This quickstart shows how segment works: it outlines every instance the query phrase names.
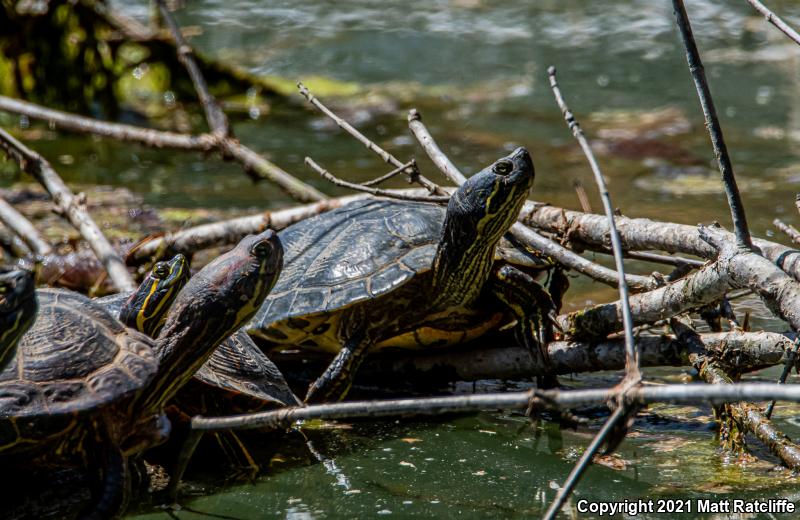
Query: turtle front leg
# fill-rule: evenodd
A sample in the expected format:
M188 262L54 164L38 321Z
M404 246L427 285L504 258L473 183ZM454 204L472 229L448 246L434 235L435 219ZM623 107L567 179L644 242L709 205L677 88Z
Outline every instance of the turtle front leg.
M530 276L517 268L505 265L496 271L491 287L493 293L507 308L517 321L514 330L515 337L520 345L528 349L535 363L540 366L549 367L549 357L547 351L547 344L553 340L553 316L555 307L551 298L547 291Z
M366 333L362 330L346 338L341 349L325 371L315 382L311 384L304 400L305 403L337 401L342 400L349 391L352 385L354 374L363 361L372 342Z

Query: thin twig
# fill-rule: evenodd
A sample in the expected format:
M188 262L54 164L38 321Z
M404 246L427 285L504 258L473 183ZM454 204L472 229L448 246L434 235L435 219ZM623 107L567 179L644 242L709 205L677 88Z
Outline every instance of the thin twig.
M47 161L38 154L28 148L4 130L0 128L0 145L19 165L22 170L30 174L47 190L57 209L80 233L90 246L105 268L114 284L120 291L133 291L137 286L127 269L124 262L111 245L86 210Z
M796 43L800 45L800 34L787 24L779 17L757 0L745 0L754 8L763 15L765 16L766 20L777 28Z
M7 202L4 198L0 197L0 221L25 243L32 253L37 256L43 256L53 253L52 248L48 242L40 235L38 231L28 219Z
M800 244L800 231L799 231L791 225L785 223L781 220L776 217L773 221L773 225L780 231L784 233L796 244Z
M308 100L308 102L334 121L337 125L359 141L368 149L376 153L387 163L397 168L403 166L402 162L372 141L365 136L346 121L332 111L310 92L308 88L301 83L297 84L300 93ZM423 176L415 166L407 168L404 172L409 176L411 180L419 183L431 193L437 195L443 195L445 194L440 187Z
M582 183L579 179L573 179L573 187L575 191L579 201L582 211L586 213L592 213L592 208L587 193Z
M352 190L367 193L376 196L385 196L401 200L412 201L440 203L446 203L450 200L450 196L427 196L401 195L396 192L385 190L378 188L373 188L358 184L348 182L336 177L313 161L310 157L305 157L305 163L324 178L335 185L347 188Z
M626 352L626 377L634 384L641 380L641 374L633 336L633 325L630 307L628 289L624 276L625 269L621 241L615 224L613 207L605 180L588 142L585 137L579 124L567 106L556 80L556 68L551 65L548 69L549 81L557 103L567 124L583 151L588 161L600 193L610 230L610 234L616 269L620 275L618 284L625 336Z
M650 262L671 265L677 267L687 266L695 268L699 268L704 266L705 262L698 260L689 258L679 257L648 252L626 251L623 255L628 258Z
M386 181L400 174L405 172L408 168L416 168L416 162L413 158L412 160L406 163L384 175L366 182L360 183L361 186L374 186Z
M690 23L682 0L673 0L673 6L683 43L686 49L687 62L697 90L707 127L718 164L731 213L736 238L739 246L752 249L752 243L744 208L735 178L732 166L714 104L705 74L703 65L694 39Z
M624 407L618 407L606 421L601 429L596 435L573 468L563 486L560 487L554 500L543 517L543 520L551 520L555 518L585 471L591 465L594 455L598 452L606 438L616 424L624 417L625 413Z
M408 119L409 127L428 155L440 171L452 182L457 186L466 182L466 178L442 151L438 146L435 141L422 122L422 117L416 108L409 110Z

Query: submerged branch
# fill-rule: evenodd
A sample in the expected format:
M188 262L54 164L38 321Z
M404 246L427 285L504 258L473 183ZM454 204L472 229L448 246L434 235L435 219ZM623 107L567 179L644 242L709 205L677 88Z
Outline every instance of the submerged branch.
M731 403L726 407L726 411L737 424L740 430L752 433L776 456L789 468L796 471L800 468L800 448L774 426L770 420L754 405L743 402ZM672 326L681 341L692 345L697 352L690 354L690 359L702 378L711 385L734 385L731 377L724 368L719 366L713 356L709 357L699 353L705 350L702 340L698 334L689 326L676 319L672 321Z

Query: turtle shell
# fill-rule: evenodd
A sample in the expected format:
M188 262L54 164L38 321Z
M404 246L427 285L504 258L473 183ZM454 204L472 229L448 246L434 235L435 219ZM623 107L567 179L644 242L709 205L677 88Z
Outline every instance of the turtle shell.
M76 425L85 424L75 419L91 412L96 412L135 394L155 376L158 364L153 352L153 341L146 336L125 327L104 309L85 296L70 291L45 289L37 291L39 310L34 325L20 340L15 358L0 374L0 452L49 437L60 436Z
M284 267L275 286L247 328L248 332L258 335L275 324L289 319L333 312L389 292L406 283L414 277L431 269L445 216L446 207L426 203L376 199L368 199L351 203L326 213L304 220L285 229L279 235L284 248Z

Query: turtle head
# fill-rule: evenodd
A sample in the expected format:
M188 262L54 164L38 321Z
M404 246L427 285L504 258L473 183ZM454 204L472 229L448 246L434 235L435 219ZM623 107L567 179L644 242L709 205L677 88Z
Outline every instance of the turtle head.
M149 392L143 393L149 406L161 406L175 394L192 376L208 358L216 347L228 336L249 321L258 309L277 280L283 265L283 248L277 235L270 229L258 235L248 236L230 251L211 262L191 278L181 290L169 310L164 325L159 334L156 343L156 354L159 359L159 371Z
M501 158L471 177L452 195L447 208L447 220L452 222L451 232L457 232L453 238L465 244L485 242L495 244L516 220L533 184L534 176L534 167L530 156L526 149L520 147L506 157Z
M0 268L0 372L13 356L17 344L22 335L28 330L35 320L37 309L37 301L35 291L35 272L23 269Z
M152 337L156 336L165 322L168 310L180 291L188 281L190 277L189 263L184 255L178 253L171 260L157 262L146 276L138 288L127 300L120 311L119 318L122 323Z
M490 273L494 250L500 239L516 220L532 186L534 178L534 169L532 159L525 148L518 148L509 155L501 158L471 177L453 193L449 201L434 266L434 282L439 288L438 294L445 299L465 303L471 301L477 296Z

